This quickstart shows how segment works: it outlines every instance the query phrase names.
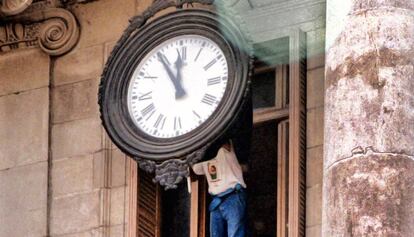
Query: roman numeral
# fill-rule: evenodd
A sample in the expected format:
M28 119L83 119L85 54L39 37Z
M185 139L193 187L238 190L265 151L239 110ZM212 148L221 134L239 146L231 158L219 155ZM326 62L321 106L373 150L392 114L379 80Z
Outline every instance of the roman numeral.
M155 107L153 103L149 104L148 106L141 110L141 113L143 117L144 117L151 112L153 113L154 111L155 113ZM153 114L150 114L150 115L151 116ZM149 118L148 116L147 120Z
M152 99L152 91L151 91L149 92L148 92L140 96L139 95L139 99L140 101L145 100Z
M201 101L201 102L206 104L209 105L214 105L212 104L216 102L216 97L212 95L208 94L205 94L202 100Z
M194 115L200 119L201 119L201 116L193 110L194 111L192 111Z
M215 59L213 59L213 60L208 63L208 64L204 66L204 70L206 71L215 64L217 60Z
M181 123L181 119L178 115L178 117L174 117L174 130L177 130L178 128L181 129L182 127Z
M161 123L162 119L163 121L164 115L162 114L160 114L154 124L154 128L158 128L158 127Z
M161 129L165 128L164 127L165 122L167 117L164 117L163 121L162 122Z
M186 47L185 46L181 48L181 58L184 62L186 60L187 52Z
M202 45L195 58L194 61L198 61L197 60L200 55L206 44L205 41Z
M213 85L218 84L221 82L221 77L216 77L214 78L209 78L207 81L207 85L209 86Z

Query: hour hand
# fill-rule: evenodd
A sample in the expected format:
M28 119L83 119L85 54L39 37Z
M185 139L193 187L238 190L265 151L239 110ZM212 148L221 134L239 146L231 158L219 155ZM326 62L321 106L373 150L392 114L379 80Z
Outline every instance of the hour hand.
M163 65L168 75L174 86L176 92L175 97L176 95L176 99L178 99L182 97L186 94L180 83L174 75L170 68L164 55L160 52L158 52L157 55L159 60Z

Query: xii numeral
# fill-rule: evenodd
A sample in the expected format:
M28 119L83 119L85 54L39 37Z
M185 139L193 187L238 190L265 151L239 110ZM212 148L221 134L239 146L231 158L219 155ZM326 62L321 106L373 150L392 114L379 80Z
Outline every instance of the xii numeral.
M186 61L187 51L185 46L181 48L181 57L183 61Z

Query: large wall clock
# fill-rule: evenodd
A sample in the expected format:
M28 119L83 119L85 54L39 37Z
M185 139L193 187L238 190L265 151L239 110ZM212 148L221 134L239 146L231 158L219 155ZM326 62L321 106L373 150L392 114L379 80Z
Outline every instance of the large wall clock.
M188 175L188 165L200 160L208 146L221 137L231 128L242 108L248 94L250 58L248 43L242 31L231 17L217 14L211 11L191 8L181 9L183 3L194 2L210 3L213 1L155 1L154 5L142 15L132 19L131 23L112 52L102 76L99 98L102 122L105 128L114 143L123 151L138 161L141 168L156 173L155 180L169 188L174 188L183 177ZM176 11L147 22L157 11L172 6L178 7Z

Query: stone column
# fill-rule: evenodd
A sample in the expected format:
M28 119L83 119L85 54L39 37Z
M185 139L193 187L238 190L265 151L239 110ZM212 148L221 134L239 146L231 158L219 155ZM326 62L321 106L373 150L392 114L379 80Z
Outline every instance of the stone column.
M324 166L323 217L322 232L324 237L349 236L414 236L414 54L414 0L327 0L327 45L325 95Z

